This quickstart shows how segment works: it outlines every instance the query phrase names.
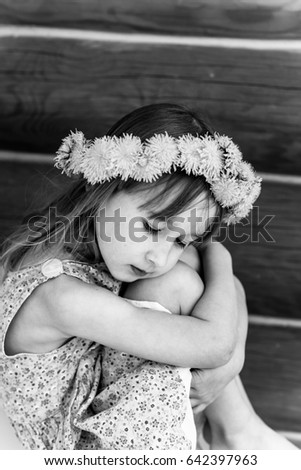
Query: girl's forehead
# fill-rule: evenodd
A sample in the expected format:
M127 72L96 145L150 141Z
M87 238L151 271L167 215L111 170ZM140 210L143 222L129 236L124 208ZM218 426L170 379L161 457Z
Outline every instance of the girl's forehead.
M185 238L190 242L202 236L206 230L208 223L209 219L214 218L216 212L214 207L209 208L207 203L206 205L202 204L191 207L182 213L170 218L167 224L170 227L180 227L185 234Z
M157 214L166 212L166 208L174 207L175 211L174 214L179 214L179 212L185 212L191 208L196 208L203 209L208 203L208 193L205 191L200 191L192 198L190 194L188 203L188 194L187 187L183 187L179 184L170 188L166 184L163 186L155 186L147 190L141 191L137 195L144 204L148 202L151 209L154 209ZM181 211L176 210L179 199L181 202ZM152 204L154 200L157 204Z
M190 202L189 205L180 212L167 217L163 215L164 209L171 201L170 196L161 200L160 207L152 207L151 202L150 191L141 191L135 192L119 191L109 198L105 212L108 210L110 218L115 215L119 217L118 220L122 217L123 222L130 223L131 219L136 221L146 219L150 221L152 226L160 230L167 230L169 234L171 232L180 235L187 243L192 242L203 235L208 225L209 218L214 217L216 212L215 206L211 204L207 197L200 195ZM157 216L151 215L155 209ZM147 201L150 201L150 207L148 206ZM143 204L146 207L142 208Z
M154 187L146 190L131 192L122 190L112 195L109 199L107 205L115 209L126 212L134 212L138 215L143 215L149 218L154 218L159 221L161 220L166 220L167 218L164 214L167 212L164 210L172 205L175 198L174 192L165 192L160 199L156 199L156 204L154 204L154 199L158 194L158 188ZM200 194L186 205L184 200L180 211L175 211L167 217L169 219L181 219L192 217L204 218L208 211L211 204L206 194Z
M148 200L146 196L143 192L130 192L122 190L112 195L107 201L107 206L114 207L121 210L124 209L125 211L128 210L140 211L139 207Z
M172 201L172 196L162 200L161 207L157 207L143 210L143 215L152 220L152 225L162 228L165 226L172 230L174 229L181 228L181 232L186 235L184 237L192 240L202 235L204 232L208 223L208 218L214 217L216 212L216 206L209 203L208 197L204 197L204 195L199 195L179 212L168 216L168 217L164 215L164 210ZM155 208L156 216L151 215ZM145 203L145 198L143 202Z

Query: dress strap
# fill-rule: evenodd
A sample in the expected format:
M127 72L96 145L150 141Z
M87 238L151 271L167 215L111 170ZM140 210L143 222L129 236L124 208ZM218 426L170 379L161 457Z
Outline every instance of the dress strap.
M41 273L47 280L63 274L74 276L86 282L96 284L107 288L118 295L121 287L121 281L118 281L112 277L104 263L101 263L97 265L91 265L77 261L71 260L61 260L56 258L52 258L44 262L39 268Z
M85 282L99 285L107 288L118 295L123 282L114 279L104 263L93 265L86 263L69 259L50 258L42 263L26 267L16 271L10 271L1 285L0 296L1 297L10 290L18 297L25 295L29 295L38 285L52 278L57 277L62 274L70 275L78 278Z

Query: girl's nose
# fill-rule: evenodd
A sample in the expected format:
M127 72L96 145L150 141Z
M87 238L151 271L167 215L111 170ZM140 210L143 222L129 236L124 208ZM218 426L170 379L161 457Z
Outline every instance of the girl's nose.
M148 262L157 267L162 268L166 266L171 248L170 243L164 243L166 244L160 246L159 244L151 250L147 251L146 258Z

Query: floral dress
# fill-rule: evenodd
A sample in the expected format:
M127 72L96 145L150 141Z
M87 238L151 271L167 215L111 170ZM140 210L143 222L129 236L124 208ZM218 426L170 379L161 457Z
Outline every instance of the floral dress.
M24 448L29 449L149 449L194 449L196 438L192 412L189 401L190 373L188 369L147 361L79 337L72 338L60 348L47 353L21 353L9 356L5 352L5 335L16 313L35 288L49 279L63 273L76 277L87 283L93 283L106 288L118 295L122 283L112 278L104 263L94 266L69 260L51 259L42 264L24 268L15 272L9 272L0 289L0 336L1 340L0 363L0 402ZM129 301L138 306L166 310L155 302Z

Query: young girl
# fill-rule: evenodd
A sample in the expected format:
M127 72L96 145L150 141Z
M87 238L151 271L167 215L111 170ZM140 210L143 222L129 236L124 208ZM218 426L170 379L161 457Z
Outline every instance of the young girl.
M215 387L220 396L205 410L210 426L212 448L294 448L289 443L271 430L257 417L248 401L237 375L241 367L246 330L246 310L242 288L233 276L231 258L226 249L211 239L223 221L234 223L247 215L260 191L260 181L229 137L212 133L196 115L180 106L163 104L140 108L122 119L103 137L89 143L79 131L65 138L57 154L56 165L69 176L77 177L73 187L35 217L30 218L6 244L1 255L3 267L0 370L1 374L0 396L2 404L24 448L39 449L194 449L196 438L189 398L191 368L195 368L192 397L197 416L213 399ZM201 369L206 369L214 386L204 380Z

